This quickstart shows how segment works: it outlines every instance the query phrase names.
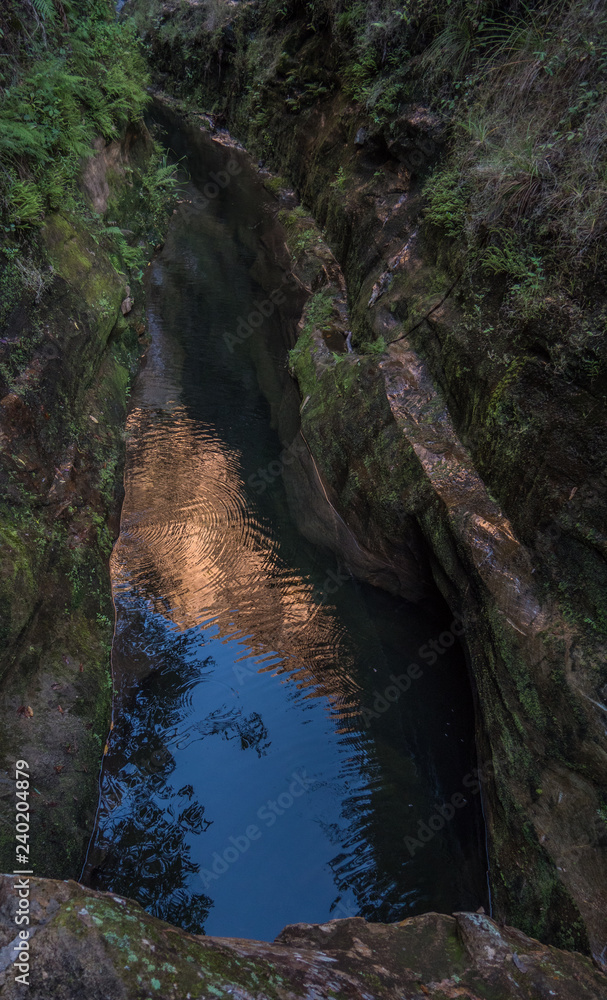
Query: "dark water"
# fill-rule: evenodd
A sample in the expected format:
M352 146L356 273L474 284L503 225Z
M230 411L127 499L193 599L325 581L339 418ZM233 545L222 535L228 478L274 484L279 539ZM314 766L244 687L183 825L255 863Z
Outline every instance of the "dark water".
M120 539L112 556L117 623L113 657L116 687L115 723L104 764L98 821L86 871L89 884L137 898L150 911L196 932L270 939L287 923L359 914L390 922L425 910L449 911L486 905L484 839L479 797L469 776L474 767L472 700L461 654L454 645L434 658L421 648L450 625L348 576L332 554L300 535L292 513L310 500L285 487L276 422L296 429L299 401L284 362L300 300L292 289L252 335L236 345L228 335L284 281L270 199L242 157L194 131L183 130L169 139L180 155L188 152L191 178L162 253L151 267L148 282L148 324L153 343L134 391L128 433L126 492ZM453 819L417 838L420 825L457 791L466 797ZM227 171L230 162L241 167L210 200L202 194L212 172ZM413 662L412 677L394 684ZM262 489L257 470L270 470Z

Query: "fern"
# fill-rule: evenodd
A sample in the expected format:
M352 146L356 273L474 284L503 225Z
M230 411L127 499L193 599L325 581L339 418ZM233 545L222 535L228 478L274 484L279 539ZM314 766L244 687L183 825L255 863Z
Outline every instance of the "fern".
M92 155L92 139L101 133L106 139L114 137L127 121L138 118L147 102L145 65L132 26L115 22L107 0L0 0L0 9L16 9L23 20L28 57L9 71L0 61L0 224L6 232L37 226L47 210L59 208L76 194L76 180L83 158ZM170 188L170 178L157 178L154 194L158 211ZM138 266L138 252L127 246L119 249L122 260Z
M53 0L30 0L30 1L38 14L42 19L48 22L54 22L56 17L56 13Z
M30 156L35 160L43 160L47 158L39 137L34 126L17 121L8 115L0 113L0 157L10 159L26 156Z
M463 188L461 177L457 171L443 168L435 171L430 177L426 184L424 191L427 197L426 218L431 224L442 228L449 237L457 237L462 235L466 220L467 194Z
M135 268L140 269L145 265L146 257L145 253L140 246L130 246L127 242L124 235L119 227L115 226L109 226L102 230L103 234L111 237L117 252L109 255L115 269L122 274L122 264L128 268Z
M17 181L13 184L10 196L13 217L20 228L27 228L40 222L43 209L43 202L41 194L36 185L29 181Z

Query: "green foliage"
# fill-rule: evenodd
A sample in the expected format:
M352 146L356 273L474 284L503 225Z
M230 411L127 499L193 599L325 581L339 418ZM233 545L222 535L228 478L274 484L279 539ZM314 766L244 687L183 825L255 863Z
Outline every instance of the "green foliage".
M176 176L176 165L167 162L166 156L161 154L157 146L157 160L152 159L148 168L141 178L139 191L142 202L142 214L146 221L145 233L149 241L156 245L161 242L166 226L168 212L172 207L177 193L178 183Z
M51 22L55 21L56 17L56 12L54 7L53 0L32 0L33 5L38 14L45 20Z
M480 255L480 263L489 272L495 274L504 274L519 280L524 283L532 283L539 285L542 280L542 262L537 256L529 256L524 253L512 233L495 230L493 234L494 238L498 240L485 248Z
M24 228L37 223L41 220L43 211L43 196L38 187L31 181L15 180L9 193L10 206L12 218L18 227Z
M434 72L451 72L458 76L461 72L475 50L478 40L478 34L473 20L465 14L448 22L436 37L424 54L422 62L424 68L431 67Z
M311 217L301 205L290 211L280 210L278 218L285 227L287 235L287 244L292 256L296 259L309 252L313 251L322 240L319 231Z
M426 183L424 190L427 198L426 219L433 225L441 227L449 237L456 237L462 234L466 219L466 210L467 200L462 178L459 172L448 167L436 170Z
M138 245L132 247L128 244L125 236L120 228L116 226L108 226L102 230L102 235L111 237L111 242L113 246L113 251L108 254L114 267L118 272L123 273L123 268L130 269L136 269L139 273L139 278L147 260L147 254L145 249Z
M334 306L335 293L331 288L327 287L322 289L310 298L306 306L304 316L304 329L309 330L319 329L324 330L328 325L332 315Z
M544 3L528 7L522 4L508 14L493 8L477 16L477 27L472 46L447 44L446 27L425 53L423 61L433 87L447 75L451 82L442 110L452 121L453 148L445 171L462 178L466 186L465 210L469 255L481 256L483 264L493 272L506 274L517 280L519 292L540 291L542 273L562 272L564 260L571 273L595 273L603 269L607 259L602 235L607 227L607 153L601 139L607 123L607 16L600 6L578 3ZM486 233L495 229L508 230L515 236L513 246L501 244L484 249ZM462 18L474 16L465 4L453 13L452 34L462 30ZM437 221L442 212L435 200L429 214ZM447 235L457 236L457 225L451 225Z
M345 190L347 182L347 178L345 170L342 164L339 168L334 181L332 182L332 186L342 194Z
M138 16L143 27L149 17L156 25L156 39L164 46L171 37L186 69L177 87L205 107L228 112L251 146L268 157L279 156L276 127L277 109L296 114L322 99L337 83L357 102L387 143L411 139L410 109L425 106L442 129L440 148L429 139L428 167L441 156L441 164L428 181L426 221L459 244L453 251L467 273L501 274L526 311L558 273L572 284L604 272L607 262L607 148L602 140L607 128L607 14L604 4L556 0L354 0L270 0L258 5L225 5L223 34L209 24L217 19L216 0L176 6L168 18L159 0L139 0ZM314 228L296 225L289 231L289 246L296 257L314 244ZM515 253L491 235L496 230L513 232ZM228 24L235 40L235 53L229 56L224 34ZM310 38L309 26L327 32L321 44ZM344 191L343 174L333 178L333 190ZM331 68L321 53L331 51Z
M264 180L264 187L274 195L278 195L282 189L289 189L289 183L285 178L279 175L277 175Z
M386 352L387 348L385 337L381 336L374 341L364 344L364 353L374 356L380 356Z
M17 0L7 0L20 31L12 34L0 61L0 213L5 230L25 229L40 223L46 210L56 208L75 195L75 181L82 159L90 155L92 138L100 133L106 140L116 136L128 120L139 117L148 100L145 88L147 77L132 25L116 23L103 0L90 0L79 6L67 2L62 5L65 21L57 16L53 0L36 0L31 12L44 22L44 34L29 30Z
M366 108L376 125L387 125L398 112L403 101L407 98L408 90L405 80L405 68L410 58L415 29L413 22L416 9L419 5L416 0L403 3L396 0L372 0L369 4L357 0L342 10L337 9L334 14L334 34L348 54L344 61L343 76L348 93Z

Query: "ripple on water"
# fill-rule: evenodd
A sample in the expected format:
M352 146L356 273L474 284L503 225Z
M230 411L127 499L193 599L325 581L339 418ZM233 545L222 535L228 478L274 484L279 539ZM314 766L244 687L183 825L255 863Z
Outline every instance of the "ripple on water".
M247 657L269 655L273 664L278 650L283 669L293 673L295 682L304 686L322 685L322 668L329 658L348 654L339 649L340 629L316 602L312 583L282 561L273 528L252 509L243 485L240 453L226 448L213 429L190 418L182 407L169 414L135 409L129 421L129 452L125 484L126 491L120 538L114 550L112 567L116 598L119 604L134 594L146 596L154 610L167 617L175 629L185 630L213 622L222 640L247 643ZM334 699L346 705L343 690ZM350 682L354 695L357 684Z

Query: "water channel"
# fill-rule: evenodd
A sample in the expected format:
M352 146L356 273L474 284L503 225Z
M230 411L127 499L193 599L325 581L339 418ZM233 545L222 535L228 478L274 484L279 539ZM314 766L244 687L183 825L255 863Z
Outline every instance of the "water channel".
M151 344L134 388L128 425L127 460L121 534L111 559L117 620L113 656L115 691L114 722L102 771L98 817L85 872L87 884L136 898L150 911L191 931L271 940L286 924L360 914L371 920L392 921L429 910L475 909L486 902L486 862L480 797L468 777L475 766L472 698L461 649L455 644L431 662L420 650L450 622L352 578L330 550L297 527L314 513L284 472L284 427L296 435L300 401L285 362L303 298L285 283L285 257L273 199L243 153L220 144L195 127L172 124L165 140L187 166L188 177L164 247L147 271L147 321ZM464 801L441 828L420 840L420 830L456 792ZM252 335L234 341L240 322L266 303L265 316ZM291 289L272 299L273 289Z

